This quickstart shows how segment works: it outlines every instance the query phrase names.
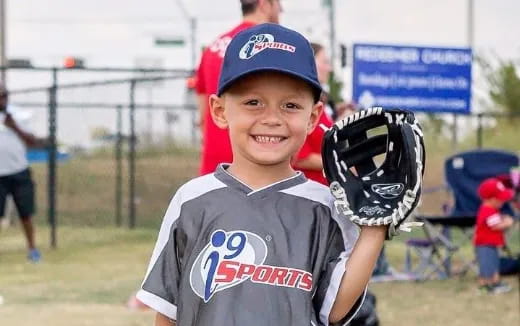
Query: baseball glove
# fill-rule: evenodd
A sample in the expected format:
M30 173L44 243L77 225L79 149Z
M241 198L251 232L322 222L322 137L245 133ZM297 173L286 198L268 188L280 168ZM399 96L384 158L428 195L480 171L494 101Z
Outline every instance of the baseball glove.
M396 109L384 109L379 106L359 111L338 122L325 133L322 149L322 156L325 175L330 184L330 189L335 199L335 206L339 213L345 216L358 225L375 226L388 225L388 238L389 240L401 230L409 231L411 226L422 224L402 222L412 213L419 200L425 163L425 154L422 130L412 112ZM379 156L385 155L384 160Z

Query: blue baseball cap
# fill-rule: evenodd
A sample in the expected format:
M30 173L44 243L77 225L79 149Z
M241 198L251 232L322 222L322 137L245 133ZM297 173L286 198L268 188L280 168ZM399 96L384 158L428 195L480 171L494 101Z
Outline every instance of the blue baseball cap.
M273 71L287 74L303 80L312 87L315 100L318 100L322 92L322 88L318 80L314 54L309 42L304 36L297 32L276 24L266 23L249 28L237 34L227 47L220 75L217 95L219 96L223 93L237 80L251 73L265 71Z

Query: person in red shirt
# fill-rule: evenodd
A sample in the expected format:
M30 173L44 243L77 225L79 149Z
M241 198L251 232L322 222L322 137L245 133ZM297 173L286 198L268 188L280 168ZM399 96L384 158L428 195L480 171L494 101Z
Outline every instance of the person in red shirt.
M478 194L482 201L482 203L477 214L477 218L474 237L474 242L479 269L479 287L482 291L490 293L500 293L512 290L508 285L500 281L499 270L499 255L498 248L505 246L504 230L510 227L515 223L511 216L501 214L500 209L506 202L512 199L514 194L512 190L505 187L503 183L498 179L494 178L490 178L483 181L478 188Z
M325 131L321 126L328 128L332 126L334 120L341 119L355 111L353 107L343 103L336 106L329 98L327 93L323 92L321 99L325 106L324 110L320 117L318 125L311 134L308 135L306 140L300 151L294 160L293 167L303 172L306 177L310 179L328 186L328 183L323 174L323 166L321 154L321 146ZM321 44L315 43L311 43L314 53L318 77L325 90L332 70L332 66L325 50Z
M327 181L323 174L323 166L321 152L322 141L324 136L325 131L323 127L329 128L333 125L332 114L333 109L329 106L324 109L319 119L318 125L311 134L308 135L302 147L293 162L294 168L300 170L307 178L323 184L328 185ZM311 43L314 53L318 78L321 84L325 85L328 81L332 68L331 64L323 47L319 44L315 43ZM327 94L322 93L321 100L323 103L327 103Z
M214 172L218 164L226 162L232 162L232 154L228 131L218 128L213 121L210 115L208 97L217 92L218 80L220 73L224 55L227 47L233 37L241 31L258 24L265 23L279 23L279 16L282 10L281 5L279 0L240 0L243 20L240 24L229 31L220 36L204 50L201 59L196 75L196 83L195 88L198 95L198 103L200 120L199 124L202 137L202 146L200 168L199 173L202 175Z

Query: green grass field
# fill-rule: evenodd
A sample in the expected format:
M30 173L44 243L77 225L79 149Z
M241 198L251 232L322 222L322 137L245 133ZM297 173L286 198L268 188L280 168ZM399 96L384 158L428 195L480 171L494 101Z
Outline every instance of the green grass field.
M0 306L0 325L32 326L37 325L59 326L64 325L102 326L107 325L153 325L153 315L151 311L134 311L125 307L127 299L138 287L144 274L156 235L155 230L143 228L132 231L126 229L61 227L59 231L59 246L58 250L43 249L43 262L36 265L26 262L24 244L18 228L11 228L0 234L0 293L6 302ZM514 278L507 279L515 288L512 293L494 296L478 296L473 273L465 277L441 281L376 283L370 285L370 289L377 295L379 315L384 326L431 325L475 325L518 325L520 321L518 284ZM405 250L402 241L392 241L387 248L389 259L395 268L401 268ZM39 241L43 244L48 243L48 229L43 227L39 229Z
M140 284L154 244L158 226L171 197L179 185L197 174L197 152L176 150L171 152L139 154L137 164L137 207L138 229L114 228L114 204L115 164L109 154L78 158L59 165L58 178L58 220L60 224L57 250L48 250L49 232L45 222L46 206L46 165L35 165L34 172L38 187L38 241L43 251L43 261L35 266L25 260L25 244L18 226L0 233L0 293L6 302L0 306L0 326L47 325L51 326L72 325L152 325L154 314L150 311L134 311L125 307L126 302ZM492 325L520 325L518 280L511 278L507 281L514 286L514 291L505 295L483 296L477 294L475 275L471 273L464 277L441 281L379 283L369 285L378 298L378 312L383 326ZM425 179L426 188L442 184L442 164L447 151L435 151L428 158ZM393 267L402 269L405 250L404 237L387 245L387 254ZM428 194L423 197L421 210L430 213L440 212L440 203L447 199L443 194ZM123 226L126 222L128 202L127 165L124 161L123 208ZM461 251L467 258L472 256L472 248L468 246Z
M0 307L0 325L57 325L151 325L153 314L149 312L138 312L130 310L125 307L126 300L138 287L143 276L154 240L154 231L150 229L131 231L124 229L104 229L62 227L59 232L59 250L43 250L43 261L39 264L31 264L26 261L24 245L18 229L11 228L0 236L2 247L0 251L0 293L4 298L5 303ZM40 243L48 243L48 230L42 227L39 231Z

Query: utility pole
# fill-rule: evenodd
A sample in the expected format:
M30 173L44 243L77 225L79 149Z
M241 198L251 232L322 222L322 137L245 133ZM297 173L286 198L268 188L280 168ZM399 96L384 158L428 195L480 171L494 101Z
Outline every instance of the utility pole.
M473 33L474 29L474 0L467 0L467 48L472 49L473 47L474 37ZM453 140L453 148L456 149L458 141L458 115L454 112L453 119L453 132L452 136ZM471 100L469 104L471 110ZM479 121L480 124L480 118Z
M190 15L190 14L184 5L183 1L181 0L176 0L176 2L181 11L186 19L187 19L190 26L190 32L191 54L191 63L192 69L195 69L196 65L196 53L197 49L196 44L196 18Z
M6 52L5 48L6 48L6 19L5 0L0 0L0 66L5 67L7 66ZM0 81L5 85L6 77L6 70L1 68L0 73Z
M192 69L195 69L197 63L196 60L196 55L197 57L196 50L197 52L196 45L196 20L194 17L190 17L190 33L191 39L190 37L191 49L191 65Z
M473 43L474 17L474 0L468 0L468 6L467 10L468 10L467 16L468 14L467 25L467 39L468 47L471 48L473 47Z
M332 66L334 72L334 69L336 61L336 44L335 17L335 4L334 0L326 0L329 8L329 27L330 49L330 54Z

